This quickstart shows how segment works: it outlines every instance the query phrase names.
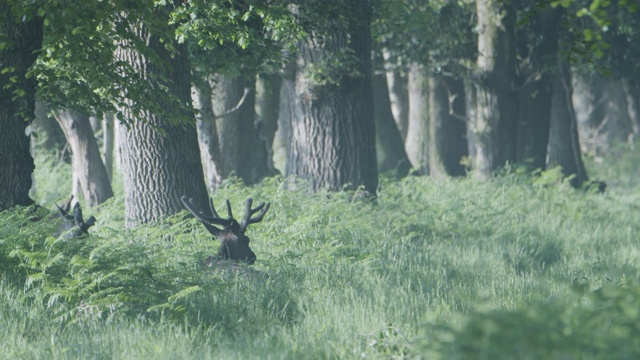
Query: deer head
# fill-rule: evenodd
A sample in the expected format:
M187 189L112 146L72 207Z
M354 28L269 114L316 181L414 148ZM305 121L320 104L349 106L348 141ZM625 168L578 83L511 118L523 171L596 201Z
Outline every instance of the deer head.
M192 199L182 196L181 200L185 206L196 218L202 222L206 229L220 241L220 247L216 256L205 259L205 265L210 266L216 259L225 260L231 260L235 262L245 262L252 265L256 260L256 256L249 246L250 239L245 235L248 225L262 221L263 217L269 209L270 203L263 203L252 209L252 198L246 199L246 208L244 217L240 223L235 220L232 213L230 202L226 199L228 218L224 219L219 216L210 197L209 201L210 207L213 217L206 216L195 209ZM253 217L256 212L260 212L257 216Z
M63 222L62 226L57 235L59 235L76 227L78 229L69 233L67 237L79 237L88 234L88 229L95 224L96 219L92 215L85 223L79 203L76 203L73 208L73 215L69 214L70 208L71 207L70 202L67 202L62 208L56 204Z

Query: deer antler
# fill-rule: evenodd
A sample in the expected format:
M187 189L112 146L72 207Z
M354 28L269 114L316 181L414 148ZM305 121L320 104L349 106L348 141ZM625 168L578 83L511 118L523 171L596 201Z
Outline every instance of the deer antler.
M210 207L214 217L206 216L196 210L195 206L192 199L188 199L185 195L180 198L182 202L189 211L199 220L204 223L207 228L219 233L220 230L210 225L217 225L227 227L231 225L233 221L232 215L229 219L224 219L220 218L214 207L212 199L210 197ZM228 205L229 214L230 212L230 205Z
M246 200L246 208L244 217L240 226L240 231L244 234L249 224L257 223L261 221L268 210L270 206L270 202L266 204L263 202L255 208L251 208L253 200L251 197ZM257 216L252 218L253 214L259 211L261 213Z

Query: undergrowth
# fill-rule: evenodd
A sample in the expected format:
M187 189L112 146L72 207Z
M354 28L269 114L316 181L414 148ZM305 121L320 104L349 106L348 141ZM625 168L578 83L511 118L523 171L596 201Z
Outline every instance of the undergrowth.
M627 200L640 193L633 183L613 184L605 194L573 189L553 170L534 177L518 169L507 169L491 183L469 179L454 179L438 182L426 177L410 177L400 181L383 178L377 199L362 198L357 192L309 192L305 183L273 177L254 187L247 187L237 180L229 180L213 197L217 204L227 199L238 209L248 196L273 203L263 222L248 227L259 275L213 272L200 264L217 250L217 241L185 211L160 222L125 231L122 192L96 209L84 209L85 216L96 215L97 223L83 239L52 235L58 226L46 209L18 208L0 213L0 358L310 358L555 358L636 358L640 353L640 284L640 252L638 248L640 217L636 204ZM45 205L65 198L52 191L40 198Z

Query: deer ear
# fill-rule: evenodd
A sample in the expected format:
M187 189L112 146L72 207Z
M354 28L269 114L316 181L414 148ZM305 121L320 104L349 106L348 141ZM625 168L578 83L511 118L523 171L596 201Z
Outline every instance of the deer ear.
M83 218L82 211L78 202L74 206L73 211L74 209L74 220L77 226L78 226L84 223Z
M217 237L220 235L221 230L214 226L205 222L202 222L206 229L213 235Z
M86 221L88 222L84 222L79 225L81 232L88 234L88 229L92 226L94 225L96 220L94 216L92 216Z

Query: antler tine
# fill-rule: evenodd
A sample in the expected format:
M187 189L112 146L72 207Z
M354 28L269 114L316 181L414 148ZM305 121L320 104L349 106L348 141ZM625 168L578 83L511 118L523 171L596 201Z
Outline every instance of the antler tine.
M212 213L213 216L217 218L220 218L216 210L213 202L213 198L211 197L210 196L209 201L210 209Z
M266 204L263 202L255 208L251 208L253 200L252 198L248 198L246 202L246 208L244 217L241 225L241 229L243 232L247 229L248 225L262 221L263 218L270 206L270 202ZM260 214L256 217L251 216L260 210Z
M226 203L228 215L230 220L234 218L233 217L231 206L229 201L227 198Z
M215 224L223 226L227 226L229 222L218 217L212 217L206 216L197 211L193 203L193 199L189 199L185 196L182 196L181 199L182 202L189 211L199 220L203 222L211 224Z

